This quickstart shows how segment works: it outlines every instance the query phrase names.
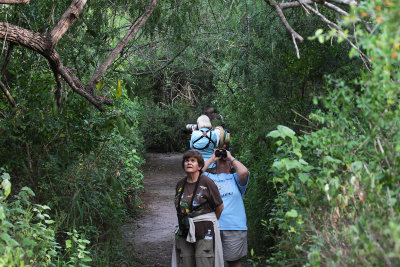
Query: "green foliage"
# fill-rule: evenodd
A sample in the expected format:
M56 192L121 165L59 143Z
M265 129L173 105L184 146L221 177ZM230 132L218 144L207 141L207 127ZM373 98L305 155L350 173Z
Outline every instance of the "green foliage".
M6 108L3 103L0 104L3 116L0 120L0 131L3 137L0 142L0 163L15 178L14 187L16 192L26 185L34 189L38 197L36 200L51 207L49 212L57 226L55 233L56 238L62 245L68 237L64 232L72 232L74 228L86 237L80 240L90 240L91 244L82 250L92 253L93 263L119 261L122 254L118 254L116 244L119 237L119 227L127 216L135 214L140 203L138 195L142 188L141 184L142 178L140 167L142 163L143 143L136 119L139 104L131 101L123 94L116 102L115 108L102 116L79 97L72 94L67 97L68 106L54 107L53 96L46 91L50 83L46 82L47 76L42 77L33 77L29 80L22 78L15 81L15 85L23 87L26 83L37 88L35 92L18 94L14 92L14 96L20 104L25 103L23 108L14 110ZM60 261L69 258L81 261L79 251L77 250L71 254L61 254ZM106 249L112 250L116 253L109 253ZM39 109L37 99L41 100ZM112 82L106 80L105 84Z
M186 124L191 123L196 123L197 118L201 112L196 112L188 105L179 103L172 105L167 105L163 107L160 107L151 102L146 101L141 105L140 114L138 118L141 133L142 133L145 139L145 143L148 149L158 151L184 151L188 149L190 139L190 135L184 132Z
M268 136L273 138L275 146L274 162L271 168L274 174L271 182L276 189L277 195L275 199L276 206L267 224L269 228L278 230L276 252L267 262L271 265L287 264L294 260L304 266L364 266L399 265L398 243L399 214L398 197L399 152L398 145L400 140L398 123L400 119L398 101L399 58L397 54L400 38L397 27L399 3L385 1L367 1L353 10L348 21L367 16L376 23L374 34L369 34L362 28L358 26L356 33L362 46L370 57L372 68L370 72L365 72L351 84L331 78L330 87L334 88L327 96L320 98L325 111L317 111L310 115L310 126L319 128L311 133L298 137L286 127L278 126L278 130L270 132Z
M57 243L54 225L55 221L51 219L49 214L50 210L49 206L33 204L30 199L35 196L34 192L28 187L23 187L19 193L15 195L13 200L8 199L11 187L10 177L8 173L1 174L2 179L0 195L0 225L2 232L0 235L0 252L1 256L0 261L0 266L59 266L63 265L78 266L87 266L83 264L91 260L89 256L90 252L86 250L86 244L90 243L88 240L82 239L77 231L73 230L72 240L67 240L64 249ZM60 259L62 254L65 254L66 263Z

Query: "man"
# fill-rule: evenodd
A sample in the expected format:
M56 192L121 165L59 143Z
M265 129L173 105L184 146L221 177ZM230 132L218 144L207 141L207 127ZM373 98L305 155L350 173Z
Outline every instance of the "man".
M231 155L230 151L224 150L219 150L216 155L215 150L213 155L206 162L203 168L204 174L213 180L219 189L224 205L224 209L219 220L224 260L228 263L229 267L241 267L241 258L247 255L247 222L243 200L243 196L247 187L249 176L249 171L244 165ZM206 171L208 166L216 162L216 175ZM231 168L235 168L235 173L231 173Z

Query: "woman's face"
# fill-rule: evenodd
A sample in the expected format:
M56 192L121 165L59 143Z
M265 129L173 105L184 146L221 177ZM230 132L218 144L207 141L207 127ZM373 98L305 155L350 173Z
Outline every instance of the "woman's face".
M184 164L184 169L186 173L195 173L201 170L201 168L198 163L197 158L193 157L188 157L190 158L185 159Z

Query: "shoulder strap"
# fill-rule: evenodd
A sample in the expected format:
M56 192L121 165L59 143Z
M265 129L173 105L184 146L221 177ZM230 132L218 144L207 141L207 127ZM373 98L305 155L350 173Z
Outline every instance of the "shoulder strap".
M209 147L210 143L213 143L214 147L216 146L215 142L212 139L212 130L210 129L206 131L200 130L203 134L206 133L205 137L204 135L203 135L198 138L194 141L193 142L193 148L197 149L198 150L203 150ZM203 138L204 138L204 137L208 139L209 141L206 146L205 146L202 148L196 148L194 145L195 143ZM210 136L207 135L208 132L210 132Z
M189 213L193 212L192 211L192 209L194 198L195 195L200 181L201 175L202 174L200 174L196 183L192 196L191 201L189 207ZM178 211L182 210L180 204L182 196L184 192L184 188L187 182L187 176L184 181L184 182L180 195L178 197Z

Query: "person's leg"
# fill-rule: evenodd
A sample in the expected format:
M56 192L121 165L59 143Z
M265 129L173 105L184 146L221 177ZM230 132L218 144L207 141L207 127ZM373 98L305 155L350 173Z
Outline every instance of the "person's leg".
M179 236L176 240L176 246L177 254L181 261L184 267L196 267L195 254L195 248L194 244L187 242L185 238Z
M213 267L215 262L214 247L214 240L212 239L206 240L208 239L199 239L201 240L197 240L195 247L196 265L198 267Z
M242 266L241 262L241 258L245 257L247 254L247 231L241 230L220 230L223 250L224 259L229 267L240 267Z
M242 266L240 258L239 260L233 261L227 261L229 267L240 267Z

